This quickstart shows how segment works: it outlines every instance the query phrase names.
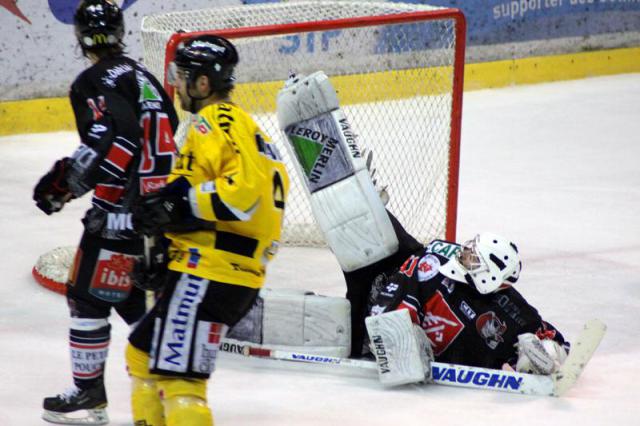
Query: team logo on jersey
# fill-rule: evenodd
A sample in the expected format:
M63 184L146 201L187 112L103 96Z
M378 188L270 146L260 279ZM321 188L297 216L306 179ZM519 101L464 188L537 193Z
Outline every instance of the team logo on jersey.
M141 195L144 195L156 192L165 187L166 183L167 176L146 176L140 178L140 191Z
M435 355L439 355L445 351L455 340L465 327L460 319L456 315L442 295L439 290L432 296L424 306L425 315L421 325L427 335L433 346L433 351Z
M89 293L98 298L113 303L124 301L128 296L132 287L130 275L134 265L135 257L114 252L102 248L99 253L98 257L89 289Z
M460 311L462 311L467 318L471 320L475 319L476 315L475 311L463 300L460 305Z
M436 256L430 255L426 255L420 259L417 268L418 274L418 280L422 282L430 279L437 275L440 267L440 262Z
M140 103L148 101L162 101L162 97L158 91L141 72L136 72L137 81L140 88L140 92L139 101Z
M499 317L493 311L489 311L480 315L476 321L476 329L489 348L494 349L504 340L502 336L507 331L507 326L505 322L501 321Z
M187 265L187 267L193 269L197 268L199 261L201 256L198 249L196 248L189 248L189 257Z
M203 116L197 115L192 119L192 124L196 131L197 131L202 134L206 134L210 132L212 130L212 126Z

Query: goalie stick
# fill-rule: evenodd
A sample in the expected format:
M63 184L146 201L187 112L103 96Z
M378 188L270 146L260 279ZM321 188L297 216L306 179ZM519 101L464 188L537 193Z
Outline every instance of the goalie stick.
M505 392L529 395L550 396L563 396L575 384L603 337L606 330L605 324L594 318L586 323L582 332L574 342L571 350L565 362L558 371L550 375L536 375L511 371L483 368L436 362L431 363L432 377L435 384ZM278 360L325 365L331 367L342 366L365 370L369 370L373 373L377 371L376 362L361 360L319 355L253 346L248 343L228 339L224 339L220 349L225 352L240 354L253 357L260 357Z

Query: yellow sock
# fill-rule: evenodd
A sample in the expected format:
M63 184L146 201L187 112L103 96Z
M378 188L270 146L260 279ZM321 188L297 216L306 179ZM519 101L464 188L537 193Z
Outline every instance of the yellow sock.
M167 426L213 426L213 415L207 405L206 394L206 381L201 379L176 379L162 378L158 383L158 389L162 392Z
M160 398L157 386L157 380L158 376L150 373L148 368L149 358L148 354L128 344L126 351L126 359L128 371L132 381L131 400L132 413L135 426L165 426L164 408Z

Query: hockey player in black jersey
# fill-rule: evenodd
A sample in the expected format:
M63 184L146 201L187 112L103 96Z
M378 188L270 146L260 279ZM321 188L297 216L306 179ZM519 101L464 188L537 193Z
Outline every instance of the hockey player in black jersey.
M53 422L71 424L105 424L108 420L104 408L107 404L103 375L110 339L110 325L108 320L112 307L131 326L146 312L144 291L132 286L130 275L135 259L143 254L143 238L132 229L130 208L137 198L162 188L171 169L176 152L173 136L178 120L172 103L157 80L141 65L123 54L124 21L121 9L111 0L82 0L74 16L75 33L84 54L93 64L76 78L70 89L70 96L81 144L72 155L56 161L51 170L42 177L35 187L33 197L38 207L48 215L61 210L66 203L93 190L92 203L83 220L84 230L67 286L67 297L71 318L69 335L74 387L58 396L45 398L43 419ZM86 418L71 420L66 414L79 410L89 410Z
M417 250L397 267L380 273L373 282L369 302L369 312L371 316L383 315L402 309L408 310L412 322L421 328L427 336L435 361L498 369L511 369L538 374L549 374L556 370L566 357L569 346L559 331L542 319L538 312L513 286L518 280L522 266L516 245L503 237L489 233L482 233L461 245L437 239Z

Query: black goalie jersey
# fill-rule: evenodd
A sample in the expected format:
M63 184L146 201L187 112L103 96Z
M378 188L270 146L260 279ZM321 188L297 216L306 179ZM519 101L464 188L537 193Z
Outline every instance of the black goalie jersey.
M176 152L173 136L178 120L173 104L156 79L140 64L124 56L107 57L81 73L71 86L70 97L75 116L81 144L72 157L71 169L66 176L71 191L76 198L94 189L92 206L83 220L86 230L92 234L111 239L128 239L134 237L131 221L130 207L137 197L157 190L165 185L165 181L172 167Z
M440 266L448 261L461 248L457 244L439 240L435 240L409 257L400 268L389 275L382 275L377 278L372 290L370 311L373 315L396 309L408 309L414 323L419 324L424 330L432 344L436 361L499 369L506 363L514 366L517 359L517 350L515 346L519 333L537 333L540 338L551 338L564 345L564 338L553 326L542 320L537 310L528 303L519 292L512 287L493 293L483 295L466 283L454 281L439 273Z

